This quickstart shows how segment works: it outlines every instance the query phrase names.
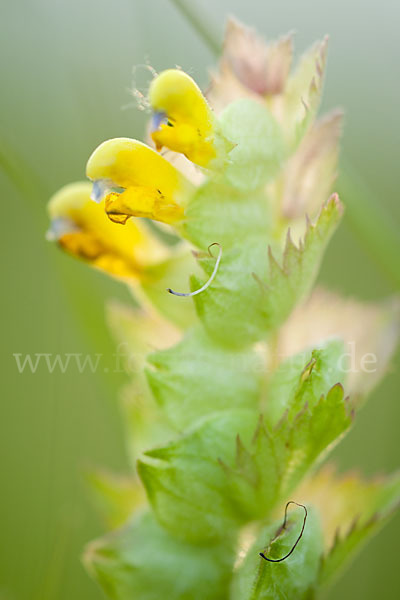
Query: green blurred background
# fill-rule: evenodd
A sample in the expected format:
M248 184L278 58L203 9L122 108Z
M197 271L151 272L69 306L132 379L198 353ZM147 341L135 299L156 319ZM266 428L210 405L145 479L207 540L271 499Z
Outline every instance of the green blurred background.
M84 470L99 463L123 472L127 465L116 391L125 379L116 373L80 374L76 369L50 374L43 368L19 375L13 353L100 353L110 358L115 350L102 316L105 298L130 298L119 285L61 254L43 238L47 225L45 206L48 196L65 183L84 178L85 163L92 150L104 139L117 136L143 137L145 115L134 108L128 91L132 81L132 67L147 60L158 70L178 64L205 85L208 67L214 63L213 54L173 3L166 0L3 0L1 6L1 125L2 257L3 261L2 310L3 357L0 452L2 462L0 580L0 600L96 599L103 597L79 564L83 544L102 533L102 526L92 508L84 482ZM366 187L355 187L360 206L367 197L395 223L400 221L399 170L395 160L399 135L398 4L393 1L259 1L198 0L189 4L198 8L216 35L221 37L226 16L232 13L270 38L295 29L297 53L328 32L331 36L324 110L340 105L347 110L341 164L352 164ZM366 475L398 468L399 393L400 379L394 367L357 419L355 429L334 453L342 469L360 467ZM330 246L319 279L338 291L366 299L378 299L395 291L395 277L386 275L372 246L357 226L357 220L350 211ZM329 598L399 599L398 552L399 516L362 553Z

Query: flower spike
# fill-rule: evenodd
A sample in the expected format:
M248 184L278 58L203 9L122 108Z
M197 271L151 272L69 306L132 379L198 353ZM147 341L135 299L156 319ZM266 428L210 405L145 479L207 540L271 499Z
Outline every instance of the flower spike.
M93 195L98 198L98 190L108 188L108 192L105 198L105 209L109 218L116 223L124 224L132 216L149 218L169 224L175 223L183 219L185 204L192 190L191 184L166 160L155 151L146 145L136 140L127 138L116 138L104 142L93 152L87 164L86 174L93 182ZM110 191L113 188L124 188L123 192Z

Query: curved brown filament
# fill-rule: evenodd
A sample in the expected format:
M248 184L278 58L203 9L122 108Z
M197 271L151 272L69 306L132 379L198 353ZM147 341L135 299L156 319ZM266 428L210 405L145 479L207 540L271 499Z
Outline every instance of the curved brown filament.
M295 543L289 552L283 557L279 559L273 559L266 557L264 553L260 551L259 555L265 560L269 562L277 563L281 562L285 560L293 553L301 538L303 534L305 527L308 514L306 506L293 501L290 501L286 504L284 520L282 526L279 531L280 534L286 528L287 520L287 514L288 508L290 504L294 504L298 506L303 508L305 513L304 518L303 524L299 535Z

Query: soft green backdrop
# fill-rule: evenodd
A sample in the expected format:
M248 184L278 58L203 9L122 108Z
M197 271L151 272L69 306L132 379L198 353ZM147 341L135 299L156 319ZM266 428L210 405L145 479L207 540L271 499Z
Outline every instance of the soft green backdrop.
M204 85L214 56L173 4L167 0L2 0L0 11L1 67L0 119L1 127L2 256L3 266L1 339L3 343L0 435L2 470L1 504L0 600L91 600L102 596L78 562L83 543L101 533L101 524L92 510L82 477L87 467L98 463L121 470L127 465L116 397L123 375L103 372L81 374L72 367L64 374L39 368L35 374L18 372L13 353L102 353L111 366L114 349L102 317L105 298L129 296L121 287L63 255L43 239L47 224L45 206L48 196L65 183L83 178L86 159L99 142L113 136L143 136L145 116L133 108L121 109L132 101L129 95L133 66L148 60L157 70L179 64ZM398 24L400 10L394 0L377 2L334 0L275 1L197 0L197 5L218 36L222 32L225 16L231 12L269 37L295 29L298 51L328 32L331 36L324 109L342 105L347 113L342 163L354 165L374 203L386 211L394 224L400 220L397 144L399 139ZM400 379L394 368L357 420L356 428L335 453L342 468L358 466L367 474L395 469L399 463L398 436ZM367 244L347 218L329 249L320 279L341 292L375 300L395 291L395 283L385 276ZM398 555L399 517L369 545L330 596L334 598L399 598Z

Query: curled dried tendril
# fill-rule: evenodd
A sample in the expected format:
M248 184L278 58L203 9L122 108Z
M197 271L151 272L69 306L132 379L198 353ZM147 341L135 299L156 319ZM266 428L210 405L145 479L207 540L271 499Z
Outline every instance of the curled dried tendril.
M208 248L208 252L211 257L213 257L210 249L214 246L218 246L219 250L214 269L210 277L206 283L202 287L195 291L187 293L177 292L168 287L167 289L168 292L176 296L185 297L190 297L198 294L206 290L210 286L216 275L218 270L222 255L222 246L217 242L213 242Z
M294 504L298 506L303 508L305 513L304 518L303 524L299 535L295 543L289 552L283 557L279 559L273 559L266 557L264 553L260 551L259 555L265 560L269 562L277 563L281 562L285 560L293 553L301 538L303 534L305 527L308 513L307 512L307 508L303 505L293 501L289 501L286 505L285 510L285 514L283 523L277 534L274 539L271 543L286 529L287 519L287 514L288 508L290 504Z
M150 74L152 80L158 75L156 70L148 63L144 63L142 64L138 64L133 66L132 71L132 83L129 92L134 98L134 103L130 103L122 107L123 109L130 108L134 107L141 111L150 113L151 109L150 104L148 100L148 92L149 84L146 85L145 89L140 89L140 88L137 82L137 72L141 69L145 71Z

